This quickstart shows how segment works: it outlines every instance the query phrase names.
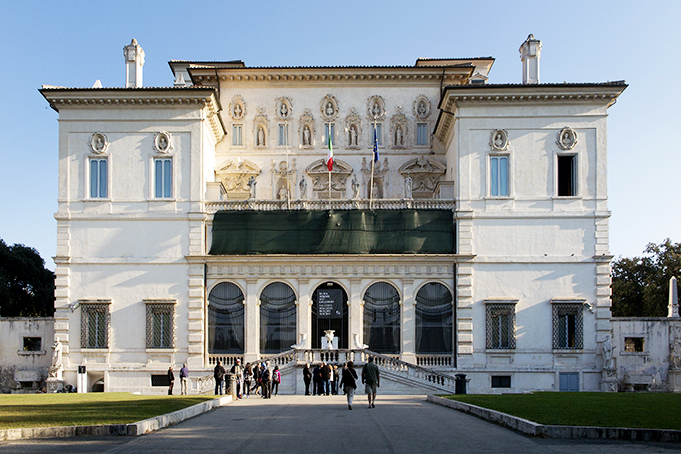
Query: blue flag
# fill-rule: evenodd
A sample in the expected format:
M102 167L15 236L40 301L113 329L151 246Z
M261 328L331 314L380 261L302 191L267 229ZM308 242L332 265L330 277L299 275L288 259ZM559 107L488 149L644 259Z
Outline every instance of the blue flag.
M377 129L375 125L374 127L374 131L373 154L373 158L374 162L378 162L379 160L379 155L377 139Z

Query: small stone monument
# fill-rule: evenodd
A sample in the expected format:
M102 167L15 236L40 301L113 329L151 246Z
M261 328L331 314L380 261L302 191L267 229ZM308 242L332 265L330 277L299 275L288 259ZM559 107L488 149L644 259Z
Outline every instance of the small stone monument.
M611 335L606 335L602 346L603 366L601 384L601 392L617 392L618 390L617 373L615 365L614 351L615 347L613 346Z
M47 391L53 393L62 390L64 385L64 381L62 376L63 370L62 354L63 348L61 341L56 339L52 347L52 363L49 372L49 376L46 381L47 383Z
M669 289L668 317L680 317L679 311L678 294L677 282L677 278L673 276L670 280Z
M326 349L330 350L334 350L335 348L333 344L335 330L325 330L325 338L327 342Z

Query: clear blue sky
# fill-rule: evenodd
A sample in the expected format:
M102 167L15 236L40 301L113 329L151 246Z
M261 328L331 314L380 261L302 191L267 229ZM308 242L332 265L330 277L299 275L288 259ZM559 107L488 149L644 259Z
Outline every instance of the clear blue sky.
M0 31L4 68L0 84L0 236L7 244L22 243L37 249L52 270L56 246L58 116L37 91L42 84L89 87L99 78L105 86L123 86L125 74L122 48L135 37L145 51L144 86L167 86L173 83L168 60L244 60L248 66L346 65L412 65L418 57L495 57L491 74L490 83L519 83L522 76L518 48L530 32L542 41L541 82L600 82L625 79L630 86L609 111L609 165L610 249L615 256L640 256L647 242L681 241L681 211L675 198L681 195L680 91L681 1L453 1L257 1L245 2L113 1L0 1Z

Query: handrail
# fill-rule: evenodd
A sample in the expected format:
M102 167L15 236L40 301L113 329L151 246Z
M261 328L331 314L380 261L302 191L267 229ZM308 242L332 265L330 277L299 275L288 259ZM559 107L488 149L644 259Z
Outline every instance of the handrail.
M455 389L455 378L451 376L426 368L403 361L399 359L368 350L365 350L366 359L373 357L377 365L392 371L407 373L412 379L415 378L447 388Z
M404 209L455 209L455 201L444 199L375 199L372 204L368 199L335 199L329 200L325 199L313 200L290 200L290 206L287 200L265 200L250 199L246 200L205 201L206 212L211 214L221 210L239 211L244 210L274 211L285 210L325 210L329 209L340 210L365 209L391 209L395 210Z

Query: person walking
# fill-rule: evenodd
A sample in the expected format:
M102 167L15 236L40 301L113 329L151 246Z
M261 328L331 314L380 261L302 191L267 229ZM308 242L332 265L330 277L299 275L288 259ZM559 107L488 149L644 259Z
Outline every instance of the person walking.
M226 372L220 361L218 360L216 365L214 369L215 389L215 395L223 395L223 383L224 377Z
M281 381L281 375L278 366L275 366L273 371L272 374L272 392L274 393L274 397L278 395L279 385Z
M186 363L184 363L182 368L180 370L181 391L181 395L187 395L188 393L189 371Z
M243 386L246 393L246 394L247 399L250 395L251 389L251 384L253 377L253 373L252 368L250 363L247 363L244 369L244 386Z
M167 373L169 382L168 396L173 394L172 392L174 383L174 379L175 379L172 366L170 366Z
M369 355L368 363L365 364L362 370L362 383L365 384L365 392L368 398L369 408L375 408L375 404L377 389L380 385L380 373L378 367L374 362L374 357Z
M305 385L305 395L308 396L310 395L310 385L312 378L312 373L309 366L309 363L306 363L304 368L303 371L303 377Z
M351 360L344 365L342 372L342 377L340 385L344 389L347 399L348 405L348 409L352 411L352 405L356 388L357 388L356 381L358 377L356 372L354 368L354 364Z

